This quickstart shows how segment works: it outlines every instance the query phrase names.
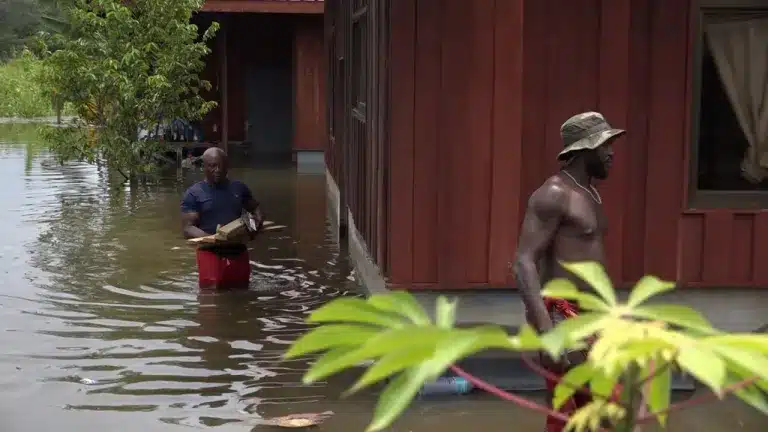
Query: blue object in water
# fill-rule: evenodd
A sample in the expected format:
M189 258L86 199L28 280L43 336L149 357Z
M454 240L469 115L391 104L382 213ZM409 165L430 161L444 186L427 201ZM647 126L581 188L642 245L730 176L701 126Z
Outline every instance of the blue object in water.
M419 396L455 395L462 395L470 393L475 387L467 380L461 377L441 377L436 380L425 384L419 392Z

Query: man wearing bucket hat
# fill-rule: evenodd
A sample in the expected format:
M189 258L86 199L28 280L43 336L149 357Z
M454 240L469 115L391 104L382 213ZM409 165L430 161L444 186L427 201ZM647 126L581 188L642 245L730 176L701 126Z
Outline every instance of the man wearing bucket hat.
M577 305L562 299L545 298L541 297L541 288L550 280L556 278L568 278L581 285L573 276L559 265L558 261L604 261L603 235L605 231L605 218L602 208L602 198L593 184L594 179L602 180L608 177L613 155L611 142L626 131L611 127L600 112L585 112L574 116L565 121L559 130L565 148L557 155L563 165L560 171L546 180L530 197L524 219L513 269L526 309L527 320L540 332L547 332L558 322L579 312ZM582 362L585 358L583 352L572 352L560 360L554 361L541 353L540 358L544 366L557 376L565 374L570 365ZM577 396L562 407L561 412L568 414L586 402ZM547 432L561 431L566 424L553 417L547 417ZM547 389L550 402L557 382L547 381Z

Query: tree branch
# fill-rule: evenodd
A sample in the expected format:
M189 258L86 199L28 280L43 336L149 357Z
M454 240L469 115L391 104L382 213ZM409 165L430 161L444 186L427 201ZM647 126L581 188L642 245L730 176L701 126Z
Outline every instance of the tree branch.
M545 406L538 404L527 399L507 392L468 373L459 367L454 365L449 368L455 373L468 381L478 388L505 400L513 402L519 406L533 410L556 418L567 423L569 417L562 413L553 410Z
M523 360L526 365L537 374L546 379L557 383L561 383L581 394L591 397L596 397L608 401L613 401L613 397L595 393L583 386L579 388L571 383L565 381L560 377L551 372L532 361L528 356L523 355Z
M646 377L640 380L636 384L636 386L644 387L652 381L656 377L665 371L672 366L673 362L668 362L664 363L661 367L657 368L653 367L653 360L651 360L651 368L652 372Z

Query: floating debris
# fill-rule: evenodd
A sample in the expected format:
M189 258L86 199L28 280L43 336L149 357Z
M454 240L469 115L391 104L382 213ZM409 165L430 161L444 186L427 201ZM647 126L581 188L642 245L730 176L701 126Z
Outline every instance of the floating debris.
M276 426L286 428L305 428L319 425L329 418L334 415L334 411L325 411L327 412L317 413L293 414L265 420L263 424L271 426Z

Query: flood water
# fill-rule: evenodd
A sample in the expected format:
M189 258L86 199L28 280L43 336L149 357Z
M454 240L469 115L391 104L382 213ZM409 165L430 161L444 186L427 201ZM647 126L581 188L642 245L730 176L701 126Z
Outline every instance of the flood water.
M281 362L280 357L290 342L307 327L302 323L308 311L337 296L357 294L349 266L332 235L326 216L325 183L323 176L297 175L293 168L233 168L231 176L249 184L271 220L288 227L285 231L267 233L252 245L253 275L251 291L204 297L197 296L194 251L183 243L179 232L178 205L183 189L200 178L199 172L185 175L175 172L152 184L112 189L99 168L83 164L56 165L36 141L33 126L0 125L0 203L0 272L3 278L0 300L0 426L3 432L40 431L161 431L215 428L224 431L275 430L260 424L260 419L292 413L334 411L336 415L317 431L361 432L369 421L375 400L373 393L342 400L339 395L354 380L353 372L310 387L299 384L307 361ZM543 417L481 395L443 400L417 402L392 431L542 431ZM674 418L671 430L722 431L764 431L768 422L740 404L727 403L697 408Z

